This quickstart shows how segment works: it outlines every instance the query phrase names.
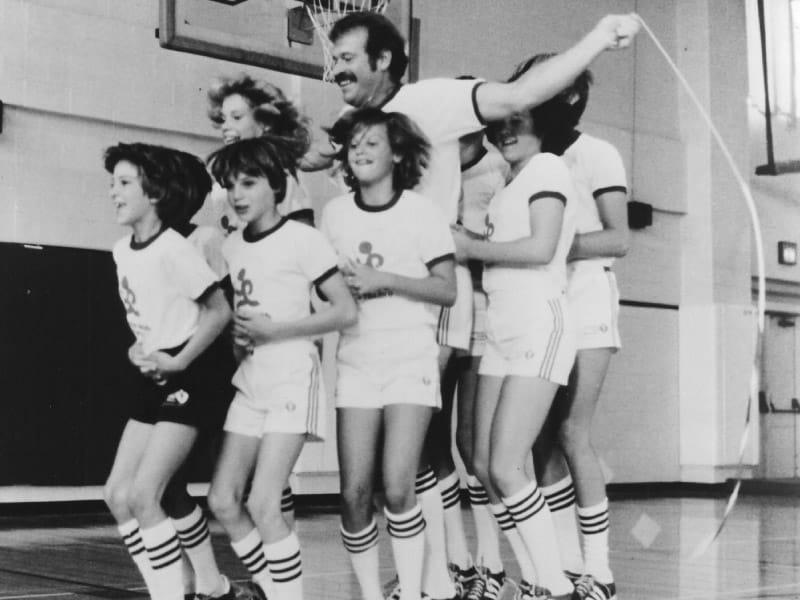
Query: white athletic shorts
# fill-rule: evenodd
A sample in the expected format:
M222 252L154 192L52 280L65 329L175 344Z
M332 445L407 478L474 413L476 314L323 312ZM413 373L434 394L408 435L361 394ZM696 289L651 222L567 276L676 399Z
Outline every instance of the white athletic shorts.
M229 408L223 429L228 432L259 438L266 433L302 433L310 440L322 440L325 434L326 396L322 378L319 358L316 348L312 346L310 350L305 348L287 350L277 355L273 354L268 367L262 364L258 372L258 381L247 390L237 384L237 391Z
M622 346L618 327L619 303L619 293L614 273L608 267L587 261L578 261L570 265L567 295L570 311L575 327L577 349L610 348L617 349Z
M533 301L526 311L516 311L513 327L505 326L500 331L494 326L502 315L494 315L491 306L487 314L487 343L479 368L479 375L504 377L510 375L541 378L560 385L566 385L574 362L576 350L574 334L565 296L547 300Z
M464 350L469 350L472 328L473 310L472 306L473 298L473 290L471 274L465 265L457 264L455 268L457 295L455 304L451 307L439 307L438 320L436 334L436 340L439 345Z
M361 408L380 409L391 404L413 404L432 407L437 409L441 407L441 398L439 385L438 356L439 349L432 330L427 327L410 331L382 331L350 336L341 335L337 354L336 408Z
M473 290L473 309L472 330L469 348L466 354L468 356L479 357L484 354L487 337L486 327L487 295L482 289Z

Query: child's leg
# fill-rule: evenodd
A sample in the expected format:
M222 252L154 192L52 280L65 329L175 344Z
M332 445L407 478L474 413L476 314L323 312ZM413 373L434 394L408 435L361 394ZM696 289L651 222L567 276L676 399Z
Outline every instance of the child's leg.
M610 348L579 350L570 380L570 391L566 416L560 429L560 438L570 469L574 476L578 507L578 515L583 541L585 572L601 583L608 584L613 582L608 556L608 501L606 496L604 476L590 440L591 424L612 353Z
M193 598L196 592L195 575L195 568L181 536L181 527L177 525L178 520L185 519L194 513L198 505L189 494L187 489L188 481L182 467L172 479L168 485L162 497L162 507L178 530L179 536L183 547L182 566L184 593L184 598ZM210 539L207 535L205 540L201 540L202 535L192 536L195 541L200 541L199 546L207 545L210 549ZM202 565L196 559L198 570ZM196 552L195 557L201 556L201 552ZM210 560L214 560L213 553Z
M377 540L378 536L377 525L373 515L373 492L382 426L382 411L378 409L356 408L337 408L337 446L339 463L342 510L341 532L344 545L351 560L364 600L383 600L383 593L380 581Z
M140 526L130 508L131 485L153 427L153 425L134 420L129 420L124 429L116 453L112 468L104 488L104 499L117 523L120 534L133 560L140 572L151 595L154 593L153 570L151 566L141 537Z
M247 510L254 521L264 543L263 550L273 584L272 593L277 600L299 600L302 596L302 564L298 537L286 522L281 508L283 485L291 472L303 447L305 438L304 434L288 433L266 433L262 438L258 454L251 492L247 502Z
M174 526L165 513L161 505L163 494L169 482L186 459L197 436L197 430L192 426L162 421L153 426L145 449L133 480L131 496L131 509L140 525L142 538L153 569L156 595L159 599L183 598L183 582L181 562L181 546ZM217 573L221 584L222 579Z
M261 536L244 506L244 497L250 476L253 471L260 443L260 438L226 431L223 437L222 446L217 461L208 496L208 503L213 513L228 534L234 551L247 568L253 579L268 596L272 583L263 549Z
M537 377L507 376L504 380L491 431L489 471L492 482L502 496L502 500L511 515L532 560L541 583L556 596L569 593L573 590L572 583L563 575L557 548L557 541L549 509L535 481L526 474L526 465L530 459L530 450L545 421L558 385Z
M425 406L404 404L392 404L385 407L383 413L384 438L383 451L383 477L386 501L386 514L401 591L401 600L419 600L421 596L422 573L425 542L424 534L425 524L415 493L415 476L433 409Z

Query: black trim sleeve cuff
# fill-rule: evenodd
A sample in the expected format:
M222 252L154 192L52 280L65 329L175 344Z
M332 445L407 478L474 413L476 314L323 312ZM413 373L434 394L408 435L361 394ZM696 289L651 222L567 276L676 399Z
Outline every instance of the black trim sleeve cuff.
M627 190L626 186L607 186L609 187L599 188L593 192L593 196L596 200L603 194L613 192L620 192L627 195Z
M562 204L566 205L566 198L563 193L552 191L542 191L534 194L529 198L528 203L529 205L538 200L544 198L552 198L562 202Z
M477 98L477 91L480 86L485 84L485 81L480 81L473 87L471 96L472 100L473 109L476 116L481 124L485 126L488 124L481 112L478 105Z
M220 287L220 282L216 281L207 287L195 300L197 302L202 302L206 300L214 291Z
M319 286L332 276L339 272L339 267L335 266L329 269L317 278L313 280L313 284L318 287Z
M455 261L455 253L448 253L440 256L430 260L425 263L429 270L438 264L445 261L450 260Z
M298 221L309 225L313 227L314 225L315 217L314 210L310 208L305 208L290 213L287 218L294 221Z

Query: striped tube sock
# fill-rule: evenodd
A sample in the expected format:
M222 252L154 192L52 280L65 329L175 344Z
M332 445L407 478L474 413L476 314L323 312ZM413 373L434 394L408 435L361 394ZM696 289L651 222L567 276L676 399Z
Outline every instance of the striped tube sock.
M236 554L245 566L251 575L253 580L258 584L268 597L271 597L273 593L272 582L263 548L262 539L257 529L253 528L245 537L238 541L231 541L231 546Z
M581 549L575 503L576 497L572 477L568 474L565 478L549 486L544 486L540 489L544 495L552 515L558 542L562 568L577 577L583 573L583 558Z
M298 600L303 597L302 584L302 564L299 543L296 533L292 532L287 537L275 543L263 545L264 555L267 561L269 570L273 583L273 599L278 600Z
M195 506L191 513L184 517L172 520L182 546L190 562L195 574L195 591L199 594L214 596L220 595L225 592L226 582L219 571L213 552L207 520L199 506Z
M448 568L447 550L444 519L444 510L442 498L437 485L437 479L432 469L428 468L417 474L415 485L416 494L426 523L425 532L425 545L423 579L423 590L433 598L452 598L456 593Z
M153 572L141 535L137 519L132 519L118 526L118 530L123 540L130 555L140 572L148 589L152 596L153 591L152 586L154 585L153 576Z
M150 591L153 600L177 600L183 598L183 587L181 562L182 556L180 543L172 522L167 518L156 525L146 529L141 529L141 534L153 572L154 589Z
M512 518L533 562L541 585L549 589L555 596L571 592L574 586L564 574L561 567L558 550L558 544L552 519L546 501L533 480L516 493L502 499Z
M344 547L347 551L362 592L363 600L383 600L383 591L381 586L379 570L378 535L377 523L374 518L366 528L358 532L352 533L346 531L343 526L339 526Z
M422 515L421 507L418 503L410 510L401 514L394 514L385 508L384 512L388 522L387 527L390 536L400 588L400 600L419 600L421 596L423 558L425 547L425 540L424 531L426 527L426 522ZM452 596L438 596L447 598Z
M504 569L500 555L499 540L496 522L488 508L489 500L486 491L475 476L469 474L467 482L470 504L475 523L477 540L476 563L488 569L492 572L498 572Z
M532 584L537 582L537 573L528 551L510 514L503 503L497 504L490 504L489 507L496 520L498 525L505 535L511 547L520 568L522 579Z
M578 507L577 511L581 532L583 536L583 548L585 560L585 572L593 576L601 583L613 583L613 577L609 564L608 548L609 526L608 499L604 498L600 503L589 507Z
M290 485L282 490L281 505L281 509L282 513L293 513L295 509L295 504L293 491Z
M472 566L472 560L468 550L461 508L460 483L457 473L453 472L445 478L440 480L438 484L443 503L446 540L446 549L449 560L461 569L465 570Z

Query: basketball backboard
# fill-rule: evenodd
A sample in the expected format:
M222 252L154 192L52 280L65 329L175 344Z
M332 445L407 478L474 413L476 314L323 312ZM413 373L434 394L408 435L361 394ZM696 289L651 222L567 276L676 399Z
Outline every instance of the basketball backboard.
M160 0L159 42L162 47L199 54L283 72L321 79L323 74L323 51L309 20L303 18L304 2L288 0ZM407 41L411 42L412 27L411 0L391 0L384 14L395 23ZM411 60L408 73L413 75L416 65ZM303 30L304 26L308 28L306 36Z

